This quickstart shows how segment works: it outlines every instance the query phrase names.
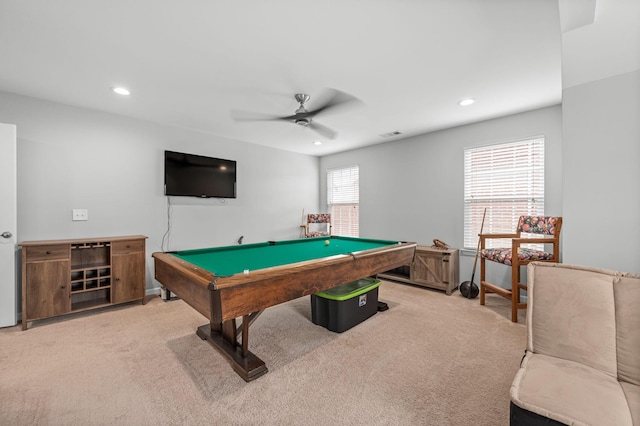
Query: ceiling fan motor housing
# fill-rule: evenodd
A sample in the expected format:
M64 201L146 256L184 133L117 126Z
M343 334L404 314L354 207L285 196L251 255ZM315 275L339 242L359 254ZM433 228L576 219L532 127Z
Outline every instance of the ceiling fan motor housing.
M296 94L295 97L296 101L302 105L308 101L309 101L310 97L309 95L305 94Z
M306 94L296 94L295 97L296 101L299 102L299 108L294 112L297 114L304 114L308 112L304 106L305 102L309 101L310 96ZM295 123L302 126L307 126L312 121L305 117L303 118L301 117L294 120Z

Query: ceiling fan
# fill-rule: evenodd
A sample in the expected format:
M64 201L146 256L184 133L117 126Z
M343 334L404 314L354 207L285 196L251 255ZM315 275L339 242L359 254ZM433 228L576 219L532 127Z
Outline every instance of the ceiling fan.
M293 115L284 116L280 116L232 111L233 118L237 121L288 121L313 130L327 138L333 139L337 136L337 132L313 120L316 115L322 112L353 102L359 102L359 100L351 95L334 89L327 89L324 94L322 103L314 109L308 110L305 105L311 98L308 94L298 93L294 97L299 106Z

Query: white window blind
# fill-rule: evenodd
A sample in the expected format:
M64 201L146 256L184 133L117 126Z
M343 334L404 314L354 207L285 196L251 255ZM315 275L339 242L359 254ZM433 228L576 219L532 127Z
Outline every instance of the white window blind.
M486 215L483 233L515 233L519 217L523 215L544 215L544 136L520 141L466 149L464 153L464 247L476 250L484 211L486 207ZM505 247L506 240L487 240L487 247Z
M332 232L334 235L349 236L359 236L359 168L357 165L344 168L327 170L327 201L332 218Z

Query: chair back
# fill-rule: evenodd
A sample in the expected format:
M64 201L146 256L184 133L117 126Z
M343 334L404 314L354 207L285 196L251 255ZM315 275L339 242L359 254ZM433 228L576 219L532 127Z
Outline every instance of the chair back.
M325 213L321 214L308 214L307 217L307 223L331 223L331 214Z
M637 354L640 346L640 312L637 308L640 298L640 274L632 274L591 267L564 264L535 262L528 265L528 303L527 322L528 338L527 347L528 351L584 364L620 380L640 386L640 358Z
M521 216L518 223L517 230L518 233L523 232L523 233L559 236L562 223L562 217L538 216Z

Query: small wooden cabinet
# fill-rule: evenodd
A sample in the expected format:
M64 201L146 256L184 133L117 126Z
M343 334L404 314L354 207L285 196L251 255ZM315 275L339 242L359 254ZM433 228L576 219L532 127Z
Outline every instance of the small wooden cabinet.
M70 240L28 241L20 243L22 250L22 329L26 331L29 321L138 300L145 304L146 275L145 270L145 236L132 236Z
M378 275L378 277L427 287L437 289L444 290L447 295L451 295L452 291L459 286L459 251L456 249L444 249L422 246L417 246L414 258L411 264L388 271Z
M145 269L138 266L145 263L145 240L128 240L126 241L118 241L112 243L112 284L113 292L112 301L114 304L127 302L132 300L143 299L145 294L145 287L136 284L141 282L145 282Z

